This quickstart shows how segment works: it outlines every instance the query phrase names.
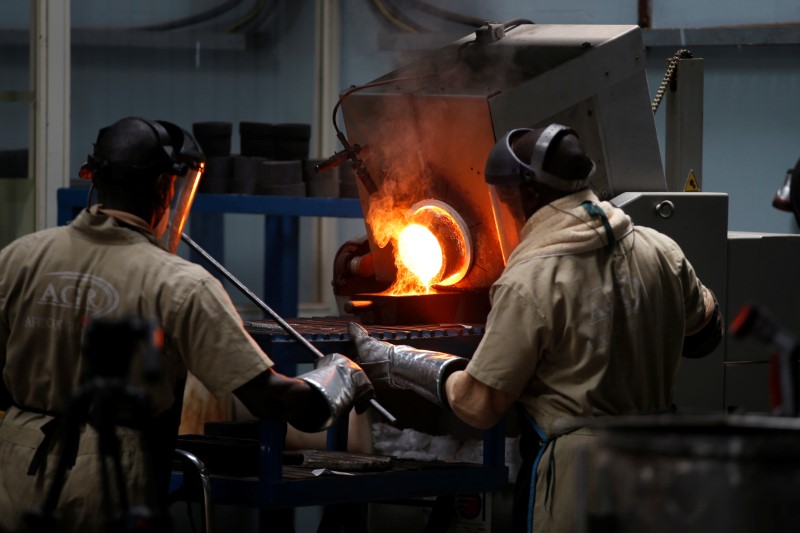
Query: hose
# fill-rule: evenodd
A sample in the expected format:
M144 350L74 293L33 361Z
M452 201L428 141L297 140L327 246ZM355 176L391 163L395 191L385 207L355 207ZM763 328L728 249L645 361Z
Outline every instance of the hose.
M420 0L409 0L409 3L424 12L442 19L461 24L476 27L482 27L486 22L486 20L445 10L432 5Z
M503 23L505 31L510 30L515 28L520 25L525 24L534 24L536 23L528 19L520 18L516 18Z
M341 94L333 109L332 116L333 126L339 139L346 141L346 138L339 128L337 122L337 114L339 109L346 97L353 93L364 89L382 86L397 82L418 80L429 76L410 76L408 77L404 77L382 80L358 86L352 86Z
M239 20L232 24L224 30L227 33L232 33L240 30L253 22L261 13L269 3L269 0L257 0L255 6Z
M183 28L212 20L232 10L244 1L242 0L227 0L227 1L204 12L178 19L161 23L143 26L127 28L127 30L148 31L166 31Z
M428 31L404 15L401 12L388 2L384 3L384 0L372 0L371 2L374 7L387 21L400 30L411 33L418 33Z

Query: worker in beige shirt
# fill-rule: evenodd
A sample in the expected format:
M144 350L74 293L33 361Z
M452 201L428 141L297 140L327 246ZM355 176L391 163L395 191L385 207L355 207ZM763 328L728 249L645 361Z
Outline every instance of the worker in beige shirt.
M372 395L372 385L356 363L336 353L325 356L315 369L293 379L272 370L273 363L248 334L221 283L204 269L174 254L203 169L204 156L190 134L172 123L129 117L100 130L94 149L81 171L97 191L98 203L82 211L70 225L44 230L18 239L0 252L0 398L6 399L0 410L8 410L0 425L0 530L17 530L27 509L43 508L58 462L66 452L73 455L56 511L59 531L99 531L124 518L120 494L109 495L98 483L102 472L96 427L81 426L77 450L70 451L56 425L70 411L75 392L98 376L98 371L135 347L125 345L123 336L101 344L101 357L92 360L84 343L93 327L143 321L155 323L164 336L162 356L158 360L161 379L152 383L144 378L142 357L130 363L130 383L147 394L151 408L146 421L127 419L122 404L119 415L120 456L131 509L141 508L162 516L151 519L157 528L165 525L163 509L180 413L183 383L189 370L215 395L235 394L253 414L263 419L286 420L304 431L319 431ZM125 426L139 423L153 439L149 450L141 444L139 432ZM148 483L156 482L158 501L146 501ZM152 457L156 479L149 478L147 453Z
M492 306L485 334L471 360L384 343L373 338L354 323L350 327L362 366L376 385L380 381L394 387L409 388L450 409L467 424L486 429L497 423L515 403L520 416L522 465L516 482L513 521L515 531L568 532L576 530L577 457L581 448L592 443L593 433L587 425L594 417L667 412L672 408L674 383L680 356L699 357L711 352L723 336L722 319L714 295L701 282L675 242L652 229L634 225L622 211L598 199L588 186L595 165L583 151L576 131L554 123L546 128L513 130L498 141L488 157L485 171L506 268L490 290Z

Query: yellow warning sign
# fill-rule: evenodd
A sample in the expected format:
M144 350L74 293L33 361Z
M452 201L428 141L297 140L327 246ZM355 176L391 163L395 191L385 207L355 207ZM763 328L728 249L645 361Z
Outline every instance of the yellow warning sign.
M684 192L700 192L700 187L694 174L694 170L690 170L688 176L687 180L684 187Z

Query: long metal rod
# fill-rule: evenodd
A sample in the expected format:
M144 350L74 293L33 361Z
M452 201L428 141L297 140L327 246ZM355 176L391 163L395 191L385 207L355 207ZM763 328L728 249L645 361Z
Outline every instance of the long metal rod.
M186 234L182 233L181 238L190 248L199 254L241 291L245 295L276 322L291 336L313 354L320 358L324 358L324 354L312 344L254 293L240 281L212 256ZM394 423L397 419L374 399L370 399L370 403L377 410L389 421Z

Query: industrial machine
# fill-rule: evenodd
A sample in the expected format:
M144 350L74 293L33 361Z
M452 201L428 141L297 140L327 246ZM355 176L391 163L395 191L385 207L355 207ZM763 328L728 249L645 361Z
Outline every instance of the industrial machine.
M366 324L386 325L482 323L488 312L488 290L504 267L483 174L484 162L496 139L509 129L563 123L576 129L588 154L597 163L591 186L598 196L624 209L636 223L650 226L674 238L683 248L702 280L715 292L726 315L732 317L744 302L754 299L771 308L773 295L751 291L752 281L727 259L759 250L759 269L769 274L771 254L776 253L777 267L800 260L800 241L794 236L728 235L727 194L702 192L702 61L681 50L672 58L668 71L678 75L664 82L657 98L667 95L665 164L661 156L645 70L645 51L639 27L611 25L552 25L515 23L487 26L454 43L360 87L347 89L340 100L347 132L338 134L346 149L336 157L352 160L359 183L359 195L365 217L366 237L344 244L335 260L333 286L342 309ZM748 351L728 360L726 342L705 359L683 360L676 387L676 402L683 411L768 410L767 382L758 352Z
M377 80L343 98L342 105L349 142L363 148L360 197L365 216L370 259L375 279L386 283L382 296L361 293L350 306L361 318L392 317L399 322L421 320L412 313L385 313L385 307L403 308L399 300L424 300L425 317L434 322L482 320L487 312L486 292L504 268L483 173L484 162L496 139L509 129L561 122L578 129L586 149L598 166L592 183L603 200L627 191L662 191L666 189L644 68L644 51L638 27L621 26L521 25L507 28L491 26ZM425 244L432 234L439 238L442 252L431 253ZM421 268L423 279L413 273ZM407 226L417 227L415 235Z
M359 180L359 197L365 216L366 236L344 244L335 258L333 286L343 309L380 332L392 327L421 336L447 324L483 323L488 311L488 289L504 268L483 171L484 163L496 140L511 128L540 127L557 121L575 128L597 169L590 184L599 197L625 210L634 221L669 235L681 246L703 282L713 290L730 321L745 303L757 303L774 312L789 330L800 331L800 321L794 309L799 290L785 282L800 259L800 236L728 232L728 195L702 191L703 62L681 49L669 61L664 82L651 103L644 66L645 51L639 27L513 24L486 27L465 38L363 86L347 90L340 101L348 134L338 133ZM783 486L782 473L759 466L776 455L757 443L772 441L769 416L745 424L728 418L728 413L770 413L769 350L751 340L727 337L713 353L701 359L681 360L674 397L681 416L674 422L656 422L630 437L626 428L608 428L601 449L585 471L589 477L621 491L606 490L605 508L587 508L587 531L609 519L636 524L631 509L651 509L640 496L653 493L657 519L671 531L676 524L710 525L719 513L691 514L680 523L668 514L687 493L703 501L691 488L712 486L713 472L720 472L720 491L732 499L751 496L723 476L739 470L741 456L696 457L697 450L732 450L755 441L746 461L760 465L742 474L757 485ZM641 466L629 467L628 456L640 459L643 435L652 436L652 455L643 460L658 473L650 488L640 475ZM666 126L664 162L658 144L654 113L666 96ZM793 460L800 437L793 419L783 431ZM430 335L428 346L443 351L447 336ZM674 437L691 451L679 451L678 460L672 454L679 446L662 447ZM435 415L414 405L415 422ZM683 425L691 413L699 416L688 429ZM663 489L664 480L675 480L666 497ZM389 404L401 418L403 403ZM641 482L636 486L629 480L620 481L625 473ZM797 195L784 190L784 205ZM763 506L769 515L780 503ZM779 523L797 523L782 514ZM796 373L796 364L783 366Z

